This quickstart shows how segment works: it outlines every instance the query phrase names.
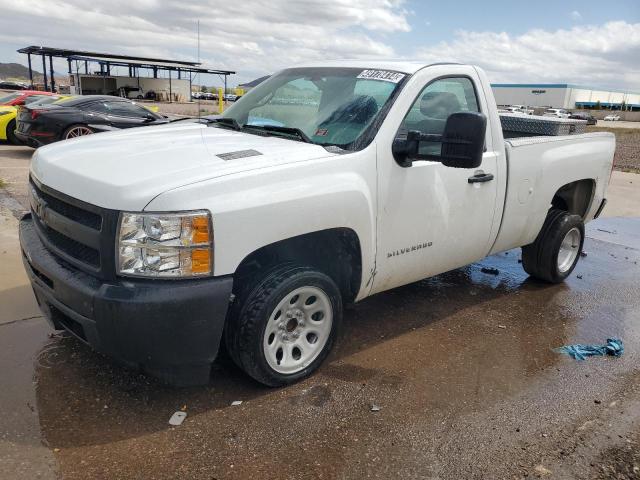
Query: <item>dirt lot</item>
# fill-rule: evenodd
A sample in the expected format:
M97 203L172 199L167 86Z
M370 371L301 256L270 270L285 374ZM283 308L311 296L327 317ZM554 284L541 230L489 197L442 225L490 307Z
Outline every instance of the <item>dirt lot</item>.
M616 150L614 158L615 169L620 171L640 173L640 124L637 128L621 127L608 127L600 126L600 121L598 126L588 127L588 131L604 131L613 133L616 137Z
M585 248L588 253L566 284L549 286L528 279L518 262L519 250L499 254L476 264L366 299L346 312L344 329L335 350L317 375L284 389L266 389L225 364L216 364L208 387L172 390L138 373L121 368L68 336L52 333L38 310L21 265L15 214L26 207L26 179L32 150L0 145L0 177L8 181L0 193L0 366L0 413L0 479L247 479L364 479L493 479L524 478L577 479L640 478L640 323L640 218L609 218L590 223ZM608 337L622 337L626 350L622 358L594 358L581 363L555 353L552 348L571 343L601 343ZM640 212L639 175L614 171L609 215ZM184 408L189 415L181 427L168 427L170 414ZM499 275L484 274L481 267L497 267Z
M158 107L158 112L170 115L174 115L197 116L199 111L201 115L210 115L217 114L219 110L219 105L217 101L200 100L200 102L178 103L165 103L143 102L145 105L149 104ZM225 109L234 104L230 102L225 102L224 110Z

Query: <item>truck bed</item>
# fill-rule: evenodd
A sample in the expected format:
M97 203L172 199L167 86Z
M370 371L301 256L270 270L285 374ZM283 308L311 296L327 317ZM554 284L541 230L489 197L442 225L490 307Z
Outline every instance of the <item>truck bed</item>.
M505 148L507 159L507 172L501 172L507 177L503 216L499 233L492 249L492 254L533 242L541 228L550 206L550 200L560 188L576 180L575 172L580 172L583 179L601 179L597 183L590 180L584 181L594 184L590 202L585 212L574 212L583 215L585 222L592 219L604 197L604 193L611 173L615 143L615 135L605 132L593 132L584 134L559 136L542 136L505 139Z

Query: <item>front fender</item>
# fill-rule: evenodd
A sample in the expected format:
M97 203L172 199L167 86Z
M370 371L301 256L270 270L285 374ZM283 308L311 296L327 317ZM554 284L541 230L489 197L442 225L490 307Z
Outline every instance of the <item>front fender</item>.
M171 190L157 197L146 207L145 211L161 211L207 209L212 212L214 235L214 276L233 274L243 259L256 250L279 241L305 234L332 228L351 228L357 235L361 246L363 279L363 286L373 270L375 255L375 171L375 150L368 148L364 151L235 174L201 182ZM365 287L361 286L358 298L366 295Z

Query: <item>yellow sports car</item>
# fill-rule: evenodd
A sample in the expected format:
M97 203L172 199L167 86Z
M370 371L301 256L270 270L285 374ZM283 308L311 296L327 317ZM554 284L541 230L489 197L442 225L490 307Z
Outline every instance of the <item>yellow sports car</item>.
M0 141L7 141L15 145L20 145L22 144L19 139L15 136L16 124L16 117L19 106L0 105ZM68 96L52 95L47 96L42 96L36 101L30 103L30 105L37 105L51 103L62 99L69 98Z
M0 105L0 141L4 140L16 145L20 144L19 140L15 136L14 131L16 127L16 118L17 108L13 106L4 106Z

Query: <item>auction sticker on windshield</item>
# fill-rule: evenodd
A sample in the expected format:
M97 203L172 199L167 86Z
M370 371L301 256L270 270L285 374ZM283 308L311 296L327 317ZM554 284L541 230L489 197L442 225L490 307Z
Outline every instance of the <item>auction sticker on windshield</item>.
M401 81L406 75L402 73L392 71L380 70L364 70L356 77L359 79L365 79L378 80L385 81L393 83L397 83Z

